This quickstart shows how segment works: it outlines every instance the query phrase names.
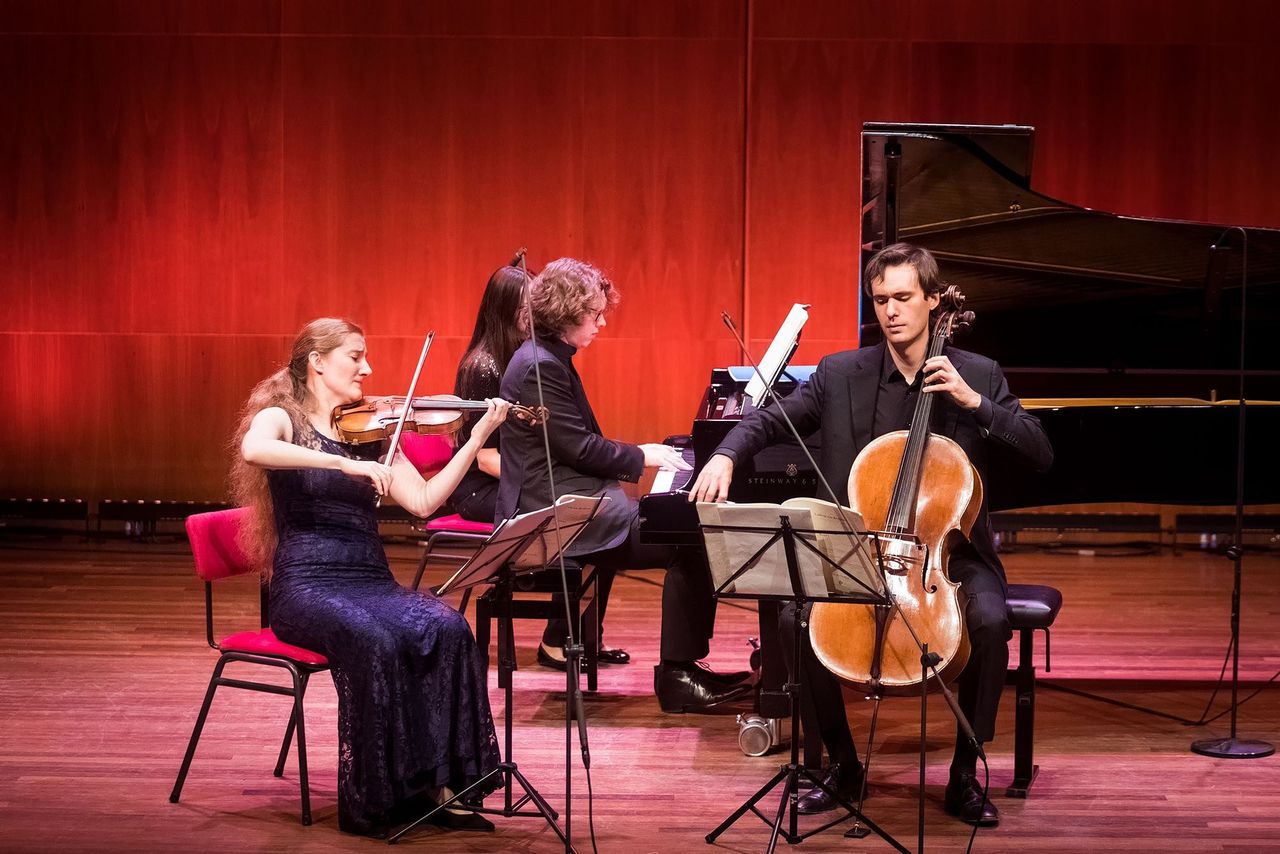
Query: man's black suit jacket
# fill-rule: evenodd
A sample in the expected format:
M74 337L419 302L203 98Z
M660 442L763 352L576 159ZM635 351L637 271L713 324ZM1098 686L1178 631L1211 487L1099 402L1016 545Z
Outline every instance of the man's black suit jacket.
M780 402L802 437L820 431L821 449L818 465L842 504L847 502L847 480L856 455L872 441L875 410L886 346L882 343L867 348L840 352L823 357L809 382ZM965 411L943 394L935 404L937 432L957 441L986 482L989 455L997 448L1005 448L1036 471L1047 471L1053 460L1052 448L1037 418L1027 412L1010 391L1000 366L989 358L949 347L945 352L961 376L984 400L977 412ZM743 418L716 450L737 462L790 435L774 403ZM1005 573L995 549L984 492L983 504L969 539L977 558L994 570L1003 581Z
M568 494L609 496L610 500L568 551L570 555L590 554L619 544L625 539L639 508L622 490L618 481L638 482L643 470L644 454L637 446L604 438L571 359L576 349L560 340L540 339L536 350L544 402L550 413L547 428L557 497ZM496 520L549 506L552 502L547 475L547 461L542 431L510 417L500 430L501 464ZM500 396L507 400L534 407L539 401L533 342L527 340L515 353L501 379Z

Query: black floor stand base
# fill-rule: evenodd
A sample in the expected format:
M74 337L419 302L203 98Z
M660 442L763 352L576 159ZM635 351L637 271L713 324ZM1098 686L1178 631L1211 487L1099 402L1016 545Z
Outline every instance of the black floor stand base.
M851 818L858 818L864 836L873 831L902 854L911 854L908 850L862 814L853 803L843 798L832 788L827 786L805 767L796 763L788 763L780 768L773 778L759 790L705 838L706 843L712 843L726 830L749 811L753 813L772 829L767 852L773 854L780 838L794 845ZM802 833L798 831L797 806L800 780L802 776L834 799L845 809L845 814L819 827ZM777 787L779 783L784 784L776 813L770 818L755 805ZM783 828L790 812L789 830Z
M499 640L498 681L505 695L504 726L504 753L506 759L489 772L390 837L387 843L394 844L401 838L432 818L443 809L456 805L471 812L506 817L543 818L563 844L566 852L576 853L565 830L558 823L559 815L520 771L513 759L513 673L515 669L515 656L512 627L513 616L510 577L505 577L495 584L493 591L499 622ZM502 791L503 805L500 809L465 804L466 798L476 791ZM517 797L515 789L516 783L524 793ZM532 810L523 809L531 803ZM493 783L497 780L502 780L496 787Z
M514 762L502 762L493 770L396 833L388 839L388 844L394 844L402 837L430 820L439 812L457 804L471 812L507 817L526 817L543 818L564 844L568 844L567 838L557 821L559 815L523 775ZM505 801L503 808L473 807L467 805L463 802L472 792L481 790L498 775L504 777ZM514 783L518 783L524 794L513 801ZM532 802L534 810L522 809Z
M1244 759L1265 757L1275 753L1275 747L1268 742L1256 740L1229 737L1197 740L1191 744L1191 749L1194 753L1217 758L1237 758Z

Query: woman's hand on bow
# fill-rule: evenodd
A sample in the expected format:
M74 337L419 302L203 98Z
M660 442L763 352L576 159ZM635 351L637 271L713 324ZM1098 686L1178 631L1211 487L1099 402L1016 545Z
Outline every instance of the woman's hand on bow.
M366 479L370 481L379 495L386 495L390 490L393 480L392 468L380 462L356 460L340 456L339 470L348 476L357 479Z

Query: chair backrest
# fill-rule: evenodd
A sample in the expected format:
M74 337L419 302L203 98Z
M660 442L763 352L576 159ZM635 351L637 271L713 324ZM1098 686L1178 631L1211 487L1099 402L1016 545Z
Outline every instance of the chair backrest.
M405 432L401 437L401 449L406 459L426 477L434 474L444 467L453 456L454 450L448 438L442 435L437 435Z
M237 541L237 534L251 511L247 508L235 508L226 510L195 514L187 518L186 527L193 554L196 571L199 577L207 582L251 572L253 568Z

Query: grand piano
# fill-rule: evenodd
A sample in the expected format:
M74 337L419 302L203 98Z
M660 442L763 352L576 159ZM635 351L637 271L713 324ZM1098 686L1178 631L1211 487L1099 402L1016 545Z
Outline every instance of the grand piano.
M1234 504L1242 317L1246 317L1244 390L1248 401L1280 401L1280 354L1272 337L1280 326L1280 231L1115 215L1059 201L1032 190L1033 127L867 123L862 133L862 264L884 245L902 240L926 247L937 257L944 279L960 288L978 320L956 345L990 356L1002 364L1012 389L1042 421L1055 449L1055 466L1046 476L1027 475L996 460L988 492L993 510L1074 503L1126 501L1214 505ZM775 447L735 473L731 500L777 500L816 493L813 472L797 445ZM1247 407L1246 503L1280 503L1280 406L1257 403ZM697 409L688 443L696 473L749 404L743 404L744 371L717 368ZM648 536L676 542L696 515L670 522L657 496L640 502ZM850 287L860 288L861 345L875 343L880 335L870 300L851 276ZM776 391L790 393L812 368L790 368Z
M1235 505L1242 323L1246 406L1246 503L1280 503L1280 405L1262 403L1280 400L1280 360L1273 336L1280 327L1280 231L1115 215L1052 199L1032 189L1034 129L1023 125L975 126L868 123L862 133L861 269L876 250L900 240L925 247L937 257L944 279L959 287L978 320L956 345L995 358L1004 368L1011 388L1042 421L1055 449L1055 464L1047 475L1031 475L1004 460L993 459L987 493L993 510L1077 503L1118 502ZM796 444L777 446L735 472L731 501L774 501L816 493L813 470ZM695 475L745 410L743 370L715 369L685 444ZM642 537L670 543L698 543L697 518L675 482L641 499ZM870 299L861 295L861 345L879 340ZM778 393L792 392L811 369L791 368Z

